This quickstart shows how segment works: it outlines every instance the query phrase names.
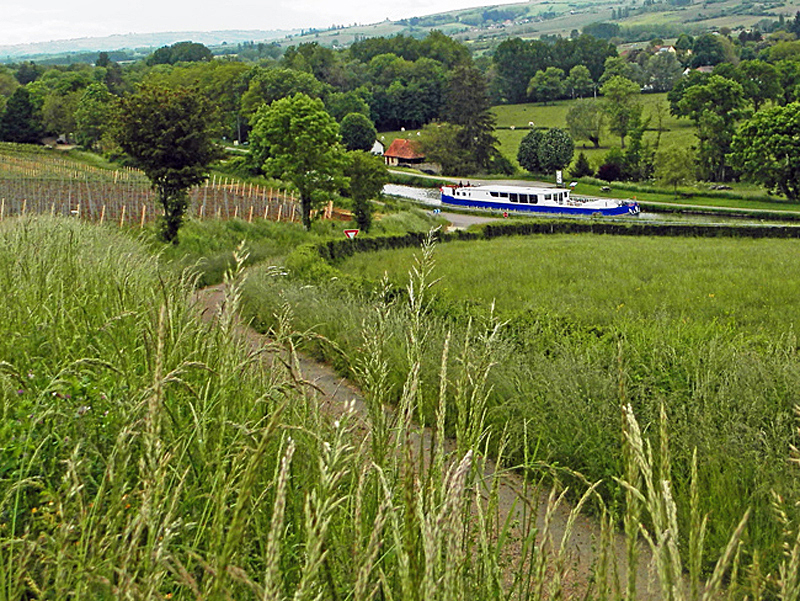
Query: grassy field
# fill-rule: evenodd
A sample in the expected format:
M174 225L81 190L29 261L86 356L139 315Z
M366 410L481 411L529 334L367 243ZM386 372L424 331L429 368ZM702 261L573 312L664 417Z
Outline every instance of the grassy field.
M785 460L795 439L794 392L800 385L800 365L794 329L800 317L798 251L793 241L763 240L634 239L585 236L552 236L441 245L436 251L431 280L439 279L425 314L425 348L422 374L426 413L432 415L439 386L438 370L446 338L454 349L492 329L491 306L502 327L502 344L495 350L487 419L493 431L508 433L510 457L534 456L546 463L580 471L591 480L603 479L602 489L610 506L623 507L624 492L613 480L624 468L622 404L631 403L654 450L669 441L672 458L668 470L679 505L678 520L685 529L693 520L690 513L692 455L698 453L699 508L715 518L708 532L707 549L721 549L746 509L752 510L747 542L769 566L781 560L782 528L773 518L771 490L791 499L800 492L793 469ZM291 307L295 325L310 329L335 342L337 350L316 344L312 348L354 377L365 346L358 325L374 319L375 303L355 294L351 278L379 279L386 273L394 291L403 289L414 266L413 251L400 250L355 256L340 266L347 276L301 285L254 275L248 295L249 313L264 324L279 307L277 299ZM379 353L392 366L402 365L404 339L397 321L388 321ZM402 391L402 377L390 368L387 377L394 395ZM457 380L463 372L456 361L447 367ZM662 407L670 425L665 431L658 426Z
M516 164L516 153L520 142L527 132L527 128L532 121L537 128L566 127L566 115L573 100L562 100L548 105L532 104L495 106L493 111L497 119L498 129L496 133L500 141L500 152ZM697 144L692 122L687 119L678 119L670 115L666 94L647 94L641 96L643 108L643 117L650 120L649 128L644 137L645 141L654 145L658 137L659 121L661 130L660 145L686 147ZM593 167L597 168L610 148L620 146L620 139L605 131L600 140L601 148L595 149L589 141L576 140L576 157L579 152L584 152Z
M617 558L609 535L616 519L625 523L631 547L640 527L665 544L654 549L663 590L682 577L701 586L701 566L711 567L723 551L747 504L753 508L746 532L734 535L730 550L742 539L742 571L757 549L762 566L799 574L780 554L783 535L797 552L792 525L781 525L762 504L771 489L783 494L789 517L798 494L786 459L794 434L791 394L800 382L793 322L795 250L776 241L640 241L577 237L495 241L488 245L428 247L406 281L407 258L391 269L397 284L370 295L352 274L392 267L380 254L353 259L346 273L322 269L314 282L292 277L302 260L281 255L302 241L291 223L264 229L229 222L185 235L187 255L213 255L239 237L273 239L268 262L251 270L245 283L233 274L219 322L202 323L191 298L196 280L169 268L167 256L117 230L68 219L38 217L0 222L0 281L4 286L0 332L0 591L5 599L28 599L45 590L55 598L311 598L368 599L379 589L386 599L541 599L542 590L559 591L571 568L557 541L543 545L541 532L523 518L521 533L493 517L497 501L495 483L482 481L481 457L487 445L528 474L553 473L580 495L587 485L570 470L603 480L587 493L606 534L598 543L598 565L587 595L615 599L627 586L612 577ZM360 384L369 407L362 417L321 412L291 361L263 362L233 327L241 293L256 324L269 329L275 350L305 347L330 358ZM408 440L412 417L454 437L454 450L419 463L408 454L387 452ZM742 594L782 594L786 586L751 567ZM446 286L467 257L476 280L463 279L461 295ZM502 324L489 315L488 300L503 293L511 303L498 306ZM403 419L388 420L381 403L397 401ZM689 544L701 537L700 515L711 514L705 544ZM649 459L634 413L657 454ZM627 478L642 497L619 488L616 476ZM672 478L672 489L647 484L655 478ZM504 281L534 288L508 292ZM506 267L502 280L493 275L500 260ZM689 545L679 558L676 540Z
M791 240L621 238L580 236L543 236L442 245L438 250L435 276L442 278L437 292L450 302L474 302L486 307L493 303L502 316L510 317L528 312L559 315L586 326L608 326L620 320L663 319L673 322L691 321L709 323L777 336L793 330L800 317L800 247ZM357 255L341 265L345 272L377 280L387 271L400 286L416 251L410 249Z

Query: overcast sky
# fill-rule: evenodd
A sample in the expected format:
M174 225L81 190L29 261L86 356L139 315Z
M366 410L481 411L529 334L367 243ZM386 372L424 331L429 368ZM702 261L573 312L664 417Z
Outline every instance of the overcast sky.
M232 0L132 0L125 1L71 0L0 0L0 46L4 45L119 34L182 31L211 31L235 29L249 30L254 29L267 30L317 27L322 28L333 25L372 24L388 18L392 20L425 15L457 9L499 3L491 0ZM499 0L506 3L515 0Z

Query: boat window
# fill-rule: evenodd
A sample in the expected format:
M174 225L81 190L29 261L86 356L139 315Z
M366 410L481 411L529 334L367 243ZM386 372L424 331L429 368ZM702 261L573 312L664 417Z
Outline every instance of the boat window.
M558 196L558 201L559 203L563 203L564 198L563 197L563 193L559 193Z
M499 193L499 194L501 198L508 198L508 193L502 192Z
M534 194L533 194L529 196L529 200L531 204L536 204L538 201L538 196Z
M520 203L528 204L528 195L526 194L520 194L519 197Z
M509 197L511 202L516 203L518 202L518 195L515 193L510 193Z
M544 200L551 200L552 198L553 197L549 194L545 194L544 196Z
M569 192L565 192L564 194L565 200L569 200Z
M492 197L496 198L498 197L498 193L494 191L491 191L490 194Z

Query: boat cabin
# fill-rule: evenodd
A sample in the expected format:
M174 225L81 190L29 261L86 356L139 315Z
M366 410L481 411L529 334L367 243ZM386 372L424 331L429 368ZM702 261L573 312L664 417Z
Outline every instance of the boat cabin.
M498 189L492 189L488 187L458 187L453 189L453 196L457 198L495 201L501 203L528 204L560 204L569 203L569 190L555 189L516 188L514 191Z

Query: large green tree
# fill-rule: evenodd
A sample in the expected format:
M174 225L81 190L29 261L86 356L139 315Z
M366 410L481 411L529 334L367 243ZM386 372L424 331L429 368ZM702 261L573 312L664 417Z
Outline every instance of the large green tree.
M469 169L489 169L493 157L498 153L496 149L498 141L494 134L495 120L489 99L486 80L482 73L474 67L462 66L453 70L449 77L445 95L444 113L446 121L461 127L457 140L458 147L469 157Z
M101 83L95 83L88 87L82 94L75 112L77 142L89 150L95 148L111 129L114 118L115 105L113 101L113 97L106 86Z
M571 137L565 130L558 128L551 128L543 136L539 148L539 162L542 170L549 173L564 169L571 162L574 152L574 143Z
M592 95L595 85L591 77L591 73L587 67L583 65L577 65L571 68L565 82L565 88L570 94L572 98L581 98Z
M9 142L32 143L37 142L41 134L41 126L27 87L19 87L13 93L6 103L5 110L0 118L0 140Z
M520 165L529 172L539 172L543 170L539 159L539 150L544 134L539 130L533 129L524 136L519 145L517 155L517 159Z
M350 113L344 117L340 125L340 133L344 146L350 151L360 150L367 151L371 150L375 143L377 136L377 131L374 125L369 118L360 113Z
M604 109L608 117L608 126L610 131L620 137L621 145L624 149L624 141L629 132L638 125L641 117L642 109L640 101L640 88L636 83L624 77L617 75L608 80L600 89L604 97Z
M215 108L197 89L179 87L171 89L154 86L141 86L137 92L122 99L116 136L119 145L148 177L164 210L160 236L167 242L177 243L179 230L189 203L188 190L206 180L209 165L222 155L214 141Z
M300 93L316 98L323 97L327 87L310 73L282 68L266 68L256 67L250 75L248 87L241 98L242 112L248 119L264 104L268 105L276 100Z
M800 200L800 103L795 102L783 107L772 107L755 113L752 118L745 122L734 137L732 144L732 161L742 172L747 179L763 184L768 188L782 193L793 202Z
M565 74L563 70L552 66L544 70L537 71L530 81L527 90L528 96L534 100L546 104L551 101L555 101L564 95L564 80Z
M699 143L698 156L701 177L709 180L724 181L730 178L731 174L726 158L729 153L736 122L739 118L744 99L742 86L738 82L716 75L712 75L702 83L687 88L677 104L681 114L686 115L696 123Z
M742 85L744 96L752 102L754 111L758 111L763 103L770 100L776 100L782 96L783 91L778 70L771 64L758 60L747 60L741 62L736 68L736 80Z
M538 70L546 69L551 61L551 49L549 45L539 40L525 41L519 38L512 38L499 44L493 56L493 60L497 75L496 79L498 100L509 103L526 103L528 83Z
M254 118L251 136L251 151L265 157L263 168L265 173L292 182L300 194L303 224L308 230L311 225L311 212L314 207L322 203L330 193L342 188L348 182L342 174L346 163L345 152L340 140L339 125L326 111L321 100L312 98L304 94L296 94L290 97L280 99L258 110Z

